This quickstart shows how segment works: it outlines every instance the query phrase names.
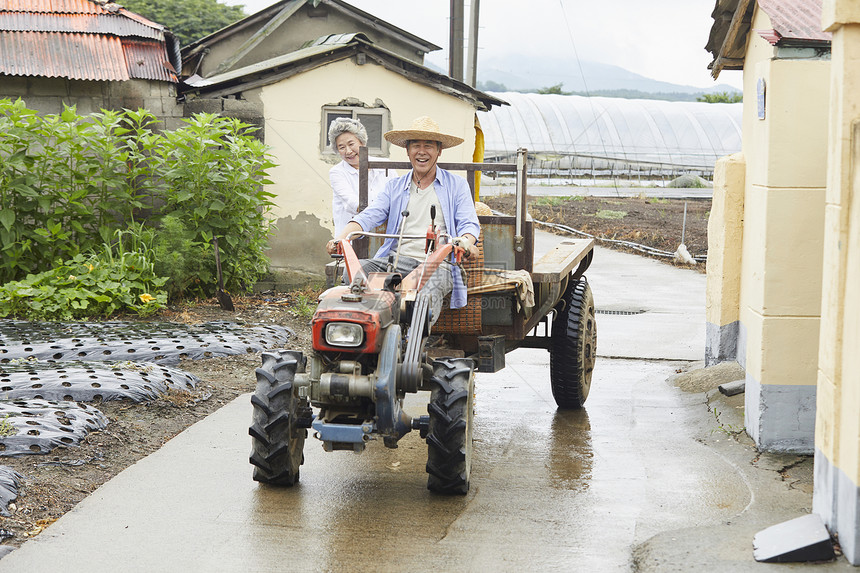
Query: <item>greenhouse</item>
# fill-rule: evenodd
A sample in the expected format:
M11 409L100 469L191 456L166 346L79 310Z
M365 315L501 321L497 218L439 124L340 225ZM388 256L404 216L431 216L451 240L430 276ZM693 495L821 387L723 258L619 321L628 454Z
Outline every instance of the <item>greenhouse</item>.
M494 106L492 111L478 113L485 140L485 161L511 161L520 146L529 150L529 174L568 178L597 178L664 179L692 173L710 180L717 158L741 151L742 103L722 104L564 95L506 92L491 94L508 102L511 106Z

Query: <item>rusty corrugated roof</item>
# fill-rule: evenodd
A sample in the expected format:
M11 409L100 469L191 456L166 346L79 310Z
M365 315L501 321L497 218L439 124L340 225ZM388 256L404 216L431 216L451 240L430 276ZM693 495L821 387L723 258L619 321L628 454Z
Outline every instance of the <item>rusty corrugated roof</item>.
M114 4L110 10L100 3L88 0L0 0L0 11L32 12L53 13L65 13L108 14L112 10L117 11L120 7Z
M106 34L121 36L132 36L162 40L165 34L160 30L119 15L69 14L52 14L25 12L0 12L0 31L72 32Z
M168 50L167 41L176 42L172 35L167 37L163 26L124 9L118 5L100 0L0 0L0 74L26 76L63 77L72 79L120 81L135 78L175 82L177 78Z
M164 44L156 44L152 42L129 40L123 40L122 45L128 73L131 78L153 79L176 82L176 76L168 59Z
M0 52L3 56L0 60L0 73L10 75L56 77L66 77L71 79L120 81L130 79L125 60L122 43L118 37L76 33L58 34L35 32L0 32Z
M758 0L759 7L769 16L773 30L779 37L779 41L788 41L792 43L829 43L832 37L831 33L822 31L822 0Z

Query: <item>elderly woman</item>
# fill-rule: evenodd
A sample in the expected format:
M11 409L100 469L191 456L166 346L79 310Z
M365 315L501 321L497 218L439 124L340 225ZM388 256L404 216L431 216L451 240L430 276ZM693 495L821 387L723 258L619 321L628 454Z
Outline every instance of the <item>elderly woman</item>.
M359 148L367 145L367 132L359 120L348 118L337 118L330 125L328 134L331 148L341 156L342 161L332 167L329 174L333 195L333 216L335 229L334 236L338 236L350 219L358 213L359 191ZM368 204L384 189L388 180L398 176L393 170L388 171L375 169L369 171L368 186ZM372 161L380 158L371 158Z

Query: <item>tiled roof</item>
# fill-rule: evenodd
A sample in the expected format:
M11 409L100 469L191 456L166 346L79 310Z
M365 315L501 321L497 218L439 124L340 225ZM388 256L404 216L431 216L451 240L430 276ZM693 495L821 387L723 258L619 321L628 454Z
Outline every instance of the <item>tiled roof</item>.
M831 34L822 30L821 18L822 14L822 0L758 0L759 7L769 16L773 29L780 41L786 41L800 43L827 43L831 41Z
M821 30L822 0L715 0L715 7L712 13L713 23L705 49L711 53L714 59L710 65L713 77L717 77L722 69L743 69L747 39L756 5L770 18L773 29L754 30L773 45L828 47L831 40L831 34Z
M137 78L176 82L175 66L179 65L178 46L168 52L168 43L175 44L175 39L161 26L108 1L96 0L0 0L0 75L63 77L73 79L119 81Z

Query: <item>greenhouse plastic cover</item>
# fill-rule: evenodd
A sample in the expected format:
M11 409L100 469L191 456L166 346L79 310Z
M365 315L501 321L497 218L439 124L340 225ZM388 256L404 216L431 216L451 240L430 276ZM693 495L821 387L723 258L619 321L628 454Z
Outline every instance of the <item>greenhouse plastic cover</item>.
M508 102L511 106L494 106L490 112L478 112L485 143L485 159L490 160L514 154L518 148L526 148L530 154L547 154L565 156L576 156L683 167L712 169L718 158L741 150L742 104L687 102L507 92L491 94Z

